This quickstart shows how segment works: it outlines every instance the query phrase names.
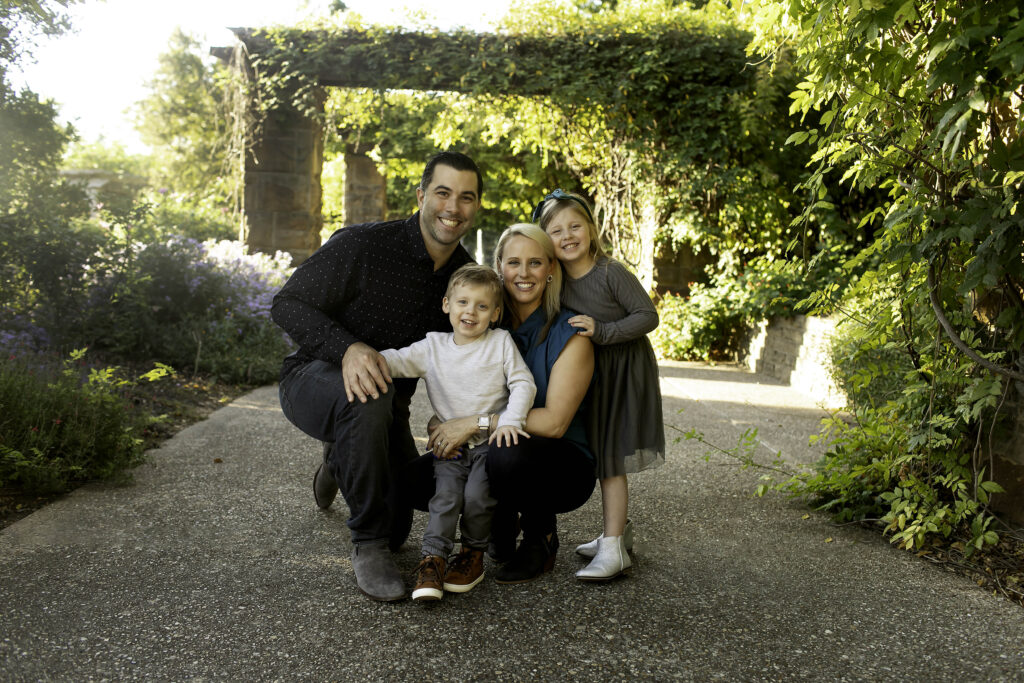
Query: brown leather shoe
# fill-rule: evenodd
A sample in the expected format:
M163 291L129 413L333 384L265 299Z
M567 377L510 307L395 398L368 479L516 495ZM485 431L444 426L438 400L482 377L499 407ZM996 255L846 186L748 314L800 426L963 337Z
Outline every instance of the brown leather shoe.
M440 600L443 596L443 580L446 570L446 560L438 555L429 555L424 557L416 568L414 574L414 589L412 595L414 601L433 601Z
M443 587L445 591L458 593L467 592L477 585L484 578L483 559L484 551L464 546L452 560L445 575Z

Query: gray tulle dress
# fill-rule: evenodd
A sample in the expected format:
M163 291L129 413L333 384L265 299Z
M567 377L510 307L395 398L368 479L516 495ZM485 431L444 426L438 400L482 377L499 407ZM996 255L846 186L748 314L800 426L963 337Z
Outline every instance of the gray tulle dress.
M594 267L578 280L566 276L561 301L565 308L590 316L597 322L592 340L595 345L595 372L587 430L588 443L596 459L598 477L602 479L658 467L665 461L665 439L657 361L646 334L658 326L658 315L650 298L634 275L614 259L600 258Z

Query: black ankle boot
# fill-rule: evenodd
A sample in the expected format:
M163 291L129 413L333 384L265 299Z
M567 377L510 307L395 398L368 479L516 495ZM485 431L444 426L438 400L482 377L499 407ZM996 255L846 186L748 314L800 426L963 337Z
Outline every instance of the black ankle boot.
M525 537L509 562L499 569L496 575L496 582L500 584L511 584L528 582L536 579L553 568L559 545L558 537L556 532L552 532L549 538L545 536L533 537Z
M496 513L492 519L491 539L487 550L487 554L491 560L499 564L509 562L515 554L516 548L516 542L521 531L519 517L519 513L506 514Z

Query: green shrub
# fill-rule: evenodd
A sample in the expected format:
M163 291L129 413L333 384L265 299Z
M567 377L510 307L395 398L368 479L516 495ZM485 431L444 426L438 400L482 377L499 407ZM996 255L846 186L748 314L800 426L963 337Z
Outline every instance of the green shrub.
M25 493L40 495L64 492L83 482L114 477L142 460L142 442L137 434L153 419L134 416L125 393L136 380L125 379L115 368L87 368L84 364L84 351L77 351L61 364L34 356L7 356L0 360L0 486L16 488ZM170 373L169 368L160 367L138 379L153 381Z
M750 326L773 317L795 315L799 303L825 282L838 280L838 272L824 260L819 258L805 273L798 262L774 261L762 257L751 260L741 274L720 274L708 285L693 283L688 298L669 293L661 297L658 304L660 324L650 338L660 357L675 360L700 360L717 361L734 359L739 351L747 330Z
M659 357L676 360L725 360L735 355L742 330L743 318L736 301L742 294L735 285L725 284L713 287L693 284L689 298L668 293L661 298L658 305L660 323L651 336L652 343Z
M137 237L158 234L151 228L151 206L142 203L120 213L104 213L102 220L51 225L14 216L0 217L0 228L4 228L0 316L0 350L60 350L87 347L116 363L160 361L182 370L212 374L217 379L232 383L261 384L276 380L281 360L292 348L287 338L269 319L270 302L291 271L288 255L247 255L245 246L237 242L202 242L181 236L141 243Z
M822 435L830 447L814 472L796 477L783 486L793 494L813 501L841 522L873 520L881 524L894 543L909 549L921 548L931 537L962 539L966 555L998 541L988 506L991 495L1002 491L987 469L988 460L981 448L982 441L1004 417L998 411L1006 388L1000 377L981 371L959 353L952 353L936 341L943 334L936 321L914 325L908 322L926 320L928 300L900 300L897 296L906 282L904 277L880 278L873 273L857 286L861 298L844 304L848 318L841 324L831 352L835 375L848 400L848 413L828 420ZM979 346L984 329L961 312L950 313L961 327L975 326L980 333L967 339Z
M287 278L290 258L286 255L247 254L245 246L236 242L200 242L186 238L174 238L164 242L126 247L117 258L116 268L110 268L92 291L91 302L78 330L86 342L115 357L136 360L156 360L181 369L210 373L225 382L264 383L276 380L281 360L292 348L285 335L270 321L269 310L272 298Z

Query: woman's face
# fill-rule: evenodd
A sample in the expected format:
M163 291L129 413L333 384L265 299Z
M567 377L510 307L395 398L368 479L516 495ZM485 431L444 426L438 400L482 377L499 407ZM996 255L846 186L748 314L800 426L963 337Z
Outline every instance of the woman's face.
M533 240L523 235L514 235L506 243L501 256L501 274L504 281L504 286L510 297L517 305L524 306L541 302L547 283L547 279L556 263L549 260L541 246Z
M556 213L547 223L546 232L551 238L554 245L556 257L564 263L589 259L591 242L589 234L589 225L587 219L580 210L574 207L567 206Z

